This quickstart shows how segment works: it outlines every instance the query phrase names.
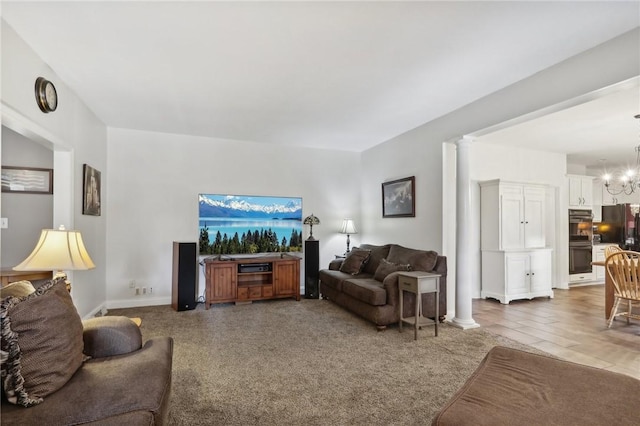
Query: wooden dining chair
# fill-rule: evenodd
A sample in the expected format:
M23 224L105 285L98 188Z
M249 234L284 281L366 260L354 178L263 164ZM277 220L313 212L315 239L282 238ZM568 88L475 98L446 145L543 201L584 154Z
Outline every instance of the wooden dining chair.
M605 257L605 259L611 255L611 254L622 251L622 250L619 246L615 245L609 245L607 246L606 246L604 251Z
M614 292L615 300L608 323L608 328L610 328L613 320L616 316L626 316L628 324L631 318L640 320L640 314L634 314L632 310L640 304L640 252L625 251L619 250L606 257L605 264L606 273L609 275L614 286ZM627 308L626 312L617 312L622 302L626 302Z

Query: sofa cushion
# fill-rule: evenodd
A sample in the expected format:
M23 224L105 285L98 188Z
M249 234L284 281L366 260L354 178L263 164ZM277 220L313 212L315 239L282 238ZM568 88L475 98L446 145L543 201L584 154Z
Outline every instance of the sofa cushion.
M3 389L9 402L27 407L41 403L44 397L61 388L83 364L83 329L81 320L66 288L65 278L50 281L25 298L7 297L0 304L0 318L2 333L2 355L8 357L2 366Z
M349 253L343 262L339 271L353 275L359 274L363 269L366 262L369 258L371 251L362 249L354 248Z
M30 281L23 280L14 282L0 289L0 298L3 299L10 296L19 298L27 296L36 291L34 287Z
M381 259L383 259L387 257L391 246L388 244L380 246L368 244L363 244L358 247L361 249L370 250L371 252L369 259L365 265L363 272L374 275L376 270L379 265Z
M389 251L389 254L386 259L390 262L398 264L405 264L407 263L411 265L411 270L429 272L433 270L436 264L438 254L434 251L426 251L408 248L403 247L399 245L392 245Z
M385 259L381 259L380 263L374 274L374 279L381 282L385 279L386 275L387 276L393 272L400 271L411 271L411 265L407 263L408 264L397 264L389 262Z
M351 279L343 281L343 293L347 294L357 299L370 305L377 306L385 305L387 297L386 291L380 282L370 278L359 278L357 279Z

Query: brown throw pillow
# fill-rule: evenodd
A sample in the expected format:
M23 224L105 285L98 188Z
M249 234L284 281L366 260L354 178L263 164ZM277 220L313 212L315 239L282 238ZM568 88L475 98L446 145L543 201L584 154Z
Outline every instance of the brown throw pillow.
M340 271L353 275L359 274L362 270L366 262L369 258L371 252L370 250L366 250L354 248L349 253L343 262L340 268Z
M10 296L19 298L27 296L36 291L30 281L23 280L14 282L0 289L0 298L4 299L5 298Z
M381 259L379 265L374 274L374 279L381 282L390 274L397 271L411 271L411 265L407 264L397 264L390 262L385 259Z
M1 350L3 359L2 368L2 383L5 394L9 402L27 407L39 404L43 398L61 388L80 367L83 361L83 330L82 323L67 289L64 278L50 281L25 298L7 297L0 304L0 324L2 336Z

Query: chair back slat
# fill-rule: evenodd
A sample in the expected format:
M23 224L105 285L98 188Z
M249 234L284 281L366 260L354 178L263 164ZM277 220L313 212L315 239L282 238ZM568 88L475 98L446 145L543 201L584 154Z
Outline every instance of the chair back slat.
M640 301L640 253L631 251L621 251L615 251L606 258L605 263L605 268L610 277L613 282L616 296L633 301Z

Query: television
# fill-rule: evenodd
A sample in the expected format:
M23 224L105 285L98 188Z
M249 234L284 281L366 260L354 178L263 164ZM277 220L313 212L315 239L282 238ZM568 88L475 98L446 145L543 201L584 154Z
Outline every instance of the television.
M213 194L199 194L199 255L227 255L284 252L302 252L302 225L302 197L280 197Z

